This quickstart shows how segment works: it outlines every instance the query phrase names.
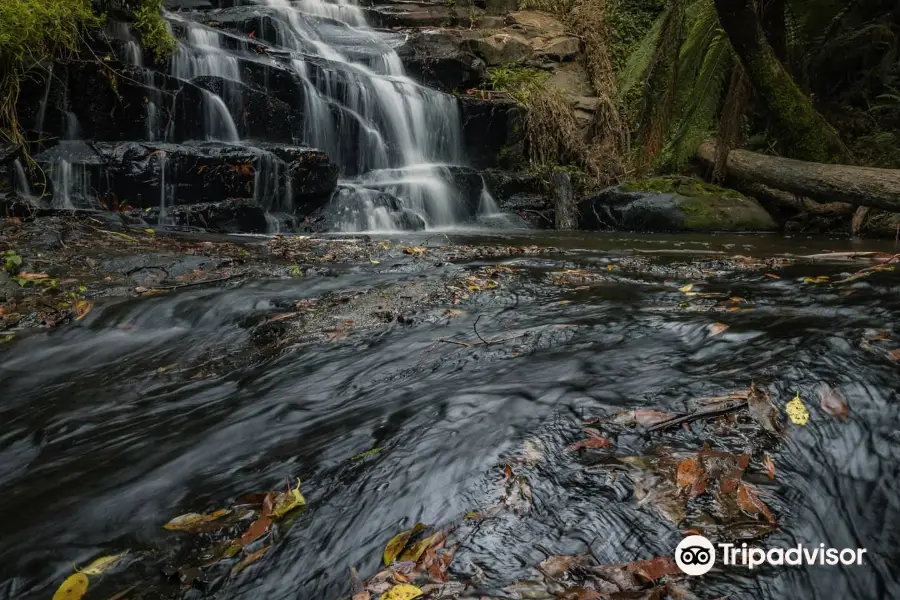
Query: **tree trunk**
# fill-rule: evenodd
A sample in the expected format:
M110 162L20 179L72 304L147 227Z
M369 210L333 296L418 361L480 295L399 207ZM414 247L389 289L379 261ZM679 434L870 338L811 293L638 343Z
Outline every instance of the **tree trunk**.
M787 52L786 9L785 0L760 0L759 4L761 23L766 39L771 46L777 58L787 67Z
M567 172L561 170L557 170L552 173L550 182L552 189L551 191L555 210L555 228L558 230L573 230L577 228L577 217L575 200L571 180Z
M837 133L813 107L810 100L797 86L778 59L772 47L767 41L751 0L714 0L719 20L743 66L753 86L771 113L775 124L775 133L790 154L799 159L821 162L832 162L846 157L847 151Z
M729 176L742 180L758 183L826 203L839 202L878 208L893 212L900 212L900 170L816 163L765 155L743 150L732 150L727 156L726 169ZM704 142L698 151L698 156L710 165L715 163L716 147L714 142Z

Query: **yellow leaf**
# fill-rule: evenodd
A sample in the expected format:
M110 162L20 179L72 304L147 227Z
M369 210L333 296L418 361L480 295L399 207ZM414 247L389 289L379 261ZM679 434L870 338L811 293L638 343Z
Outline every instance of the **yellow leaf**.
M229 509L221 509L207 515L195 513L187 513L179 516L171 520L162 527L168 530L177 530L188 531L197 526L217 519L230 513Z
M148 229L143 230L147 233L152 235L155 234L155 230L151 228L146 228Z
M809 413L799 397L799 391L794 398L786 404L785 409L790 419L794 424L801 425L806 425L809 419Z
M422 590L415 586L408 584L401 584L393 587L380 596L380 600L411 600L420 596L423 595Z
M80 320L84 318L91 310L94 304L85 300L78 300L73 304L73 308L76 320Z
M394 536L388 543L385 548L383 555L384 564L389 565L398 557L405 547L412 534L425 528L424 523L416 523L412 529L404 531Z
M615 269L616 267L616 265L612 264L608 264L607 267L608 271L611 271Z
M693 287L692 283L684 286L678 289L678 291L686 293L692 291Z
M720 322L717 322L710 326L710 331L711 335L717 335L722 333L727 330L729 326Z
M64 581L54 594L53 600L78 600L84 596L89 584L88 577L82 573L75 573Z
M305 498L300 492L300 486L301 482L298 477L296 487L290 491L281 493L276 496L271 514L272 518L278 518L297 508L306 504Z
M441 531L438 532L421 540L415 544L409 547L402 552L399 558L400 561L409 561L418 562L425 550L437 542L441 536L446 535Z
M370 263L373 264L380 264L380 261L372 259L370 259Z
M86 575L99 575L120 561L127 553L127 551L119 554L104 556L93 560L86 568L79 570Z

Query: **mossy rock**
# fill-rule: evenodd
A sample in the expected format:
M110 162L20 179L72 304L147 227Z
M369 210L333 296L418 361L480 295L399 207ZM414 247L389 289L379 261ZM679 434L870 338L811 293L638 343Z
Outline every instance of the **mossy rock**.
M695 231L769 231L777 229L775 221L757 201L731 190L689 178L666 177L633 182L610 188L583 199L580 204L581 218L579 228L588 230L607 229L660 232Z

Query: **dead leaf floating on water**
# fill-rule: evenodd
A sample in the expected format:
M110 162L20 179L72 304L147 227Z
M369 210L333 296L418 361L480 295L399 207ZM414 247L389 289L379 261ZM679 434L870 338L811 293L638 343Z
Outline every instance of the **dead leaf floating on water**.
M276 496L274 500L274 505L271 511L271 516L275 518L280 518L289 512L306 504L305 498L300 492L300 486L301 482L298 477L296 487L286 492L281 493Z
M227 509L221 509L206 515L195 513L187 513L174 518L164 525L163 528L169 530L189 531L203 524L213 521L229 514L231 511Z
M720 322L717 322L710 326L710 331L711 335L718 335L726 331L730 327Z
M412 529L404 531L391 538L385 548L383 555L384 564L389 565L398 557L405 547L411 536L416 533L425 529L425 525L419 521Z
M86 575L99 575L110 568L116 565L127 553L127 551L122 553L100 557L91 562L87 567L86 567L78 571Z
M678 291L685 293L691 292L693 288L693 284L691 283L679 288L678 287Z
M87 590L89 584L88 577L82 573L75 573L66 579L57 590L54 594L52 600L78 600L83 597Z
M380 596L380 600L411 600L423 595L423 591L414 585L406 584L401 584L393 587Z
M93 303L85 300L77 300L73 305L73 311L75 316L75 320L81 320L91 311L93 307Z
M770 480L774 480L775 476L775 466L774 462L770 456L764 455L763 463L766 469L767 474Z
M798 391L794 398L786 404L785 409L790 419L794 424L801 425L807 425L809 418L809 413L799 396L799 392Z
M750 514L757 515L761 515L773 524L777 521L765 503L759 498L751 487L742 482L738 484L737 497L737 501L740 508Z
M270 548L270 546L266 546L248 555L232 567L232 574L237 574L251 564L255 562L265 554Z
M849 409L846 401L841 393L836 389L827 386L820 391L820 407L829 414L843 421L847 421L849 417Z
M891 350L888 354L888 358L893 361L900 361L900 348L896 348L898 349Z
M779 433L780 429L777 419L777 411L768 394L764 391L756 388L755 383L751 383L750 393L747 399L749 413L763 428L772 433Z

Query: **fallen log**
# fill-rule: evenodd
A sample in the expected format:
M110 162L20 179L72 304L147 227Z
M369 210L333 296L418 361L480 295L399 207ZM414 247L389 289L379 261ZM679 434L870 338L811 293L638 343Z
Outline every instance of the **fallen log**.
M727 174L737 179L753 182L827 203L837 202L878 208L893 212L900 212L900 170L884 169L845 165L816 163L765 155L744 150L731 150L728 155L726 165ZM715 142L705 142L698 150L698 157L706 163L715 164Z

